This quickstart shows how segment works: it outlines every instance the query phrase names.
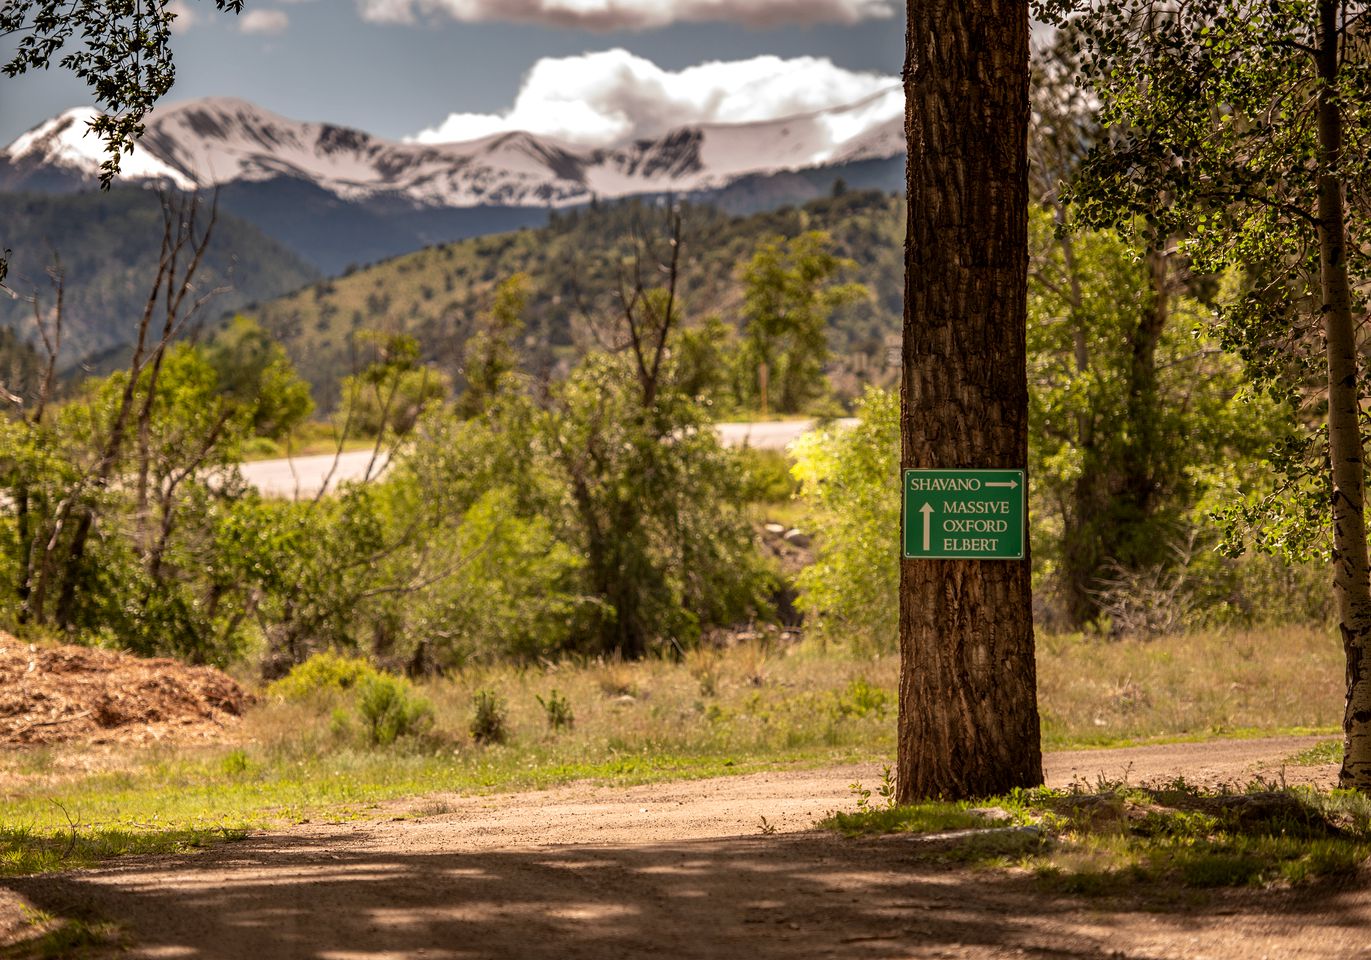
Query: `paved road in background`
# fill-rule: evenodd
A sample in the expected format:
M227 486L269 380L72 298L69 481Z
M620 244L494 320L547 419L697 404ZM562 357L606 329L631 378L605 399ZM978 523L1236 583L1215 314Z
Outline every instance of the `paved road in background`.
M341 482L362 479L372 459L371 450L342 453L334 467L335 458L332 454L250 462L242 466L246 480L267 495L287 497L316 495L328 477L330 489ZM749 446L757 449L782 450L795 439L814 428L815 420L721 423L716 426L724 444L731 447ZM373 473L385 467L386 459L382 454L373 466ZM839 425L850 426L858 421L849 418L836 421Z
M243 464L242 473L247 481L268 496L295 497L312 497L319 491L327 478L330 490L345 481L362 479L372 461L372 450L344 452L337 457L337 465L335 470L335 455L330 454L258 461ZM388 457L383 453L378 455L372 469L373 474L383 471Z
M796 421L720 423L716 426L724 445L732 447L749 446L756 449L781 450L798 437L814 429L816 421L811 420L794 420ZM845 418L833 422L844 427L850 427L859 422L854 418Z

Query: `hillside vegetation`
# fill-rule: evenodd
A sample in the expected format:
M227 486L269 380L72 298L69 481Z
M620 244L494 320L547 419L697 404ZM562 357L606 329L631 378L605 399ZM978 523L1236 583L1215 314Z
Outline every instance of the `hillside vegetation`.
M264 499L237 474L243 457L266 442L289 444L311 409L307 385L279 342L247 316L199 342L152 344L142 362L0 421L0 486L15 513L0 520L1 625L215 664L249 663L273 677L321 650L363 651L380 665L420 675L478 662L682 652L759 622L792 624L801 609L806 632L846 646L889 651L897 638L899 500L889 487L898 470L898 396L873 388L854 404L858 428L817 435L793 450L797 469L722 450L710 423L763 408L797 414L834 406L825 340L849 359L883 352L899 255L899 203L879 193L841 195L784 213L735 220L703 208L678 218L641 204L564 215L553 227L428 250L317 286L269 309L268 322L291 321L290 345L307 372L338 377L343 356L360 368L341 377L340 431L366 431L390 457L387 474L305 503ZM1260 498L1271 481L1265 451L1289 442L1289 419L1278 404L1242 391L1243 366L1200 335L1211 306L1182 291L1157 304L1137 248L1111 232L1081 233L1067 256L1048 210L1034 210L1029 311L1031 531L1040 623L1115 635L1163 635L1197 627L1324 621L1327 595L1291 557L1238 557L1246 529L1215 517L1241 497ZM757 508L779 507L812 537L817 561L805 572L782 568L757 539ZM1150 330L1159 310L1164 322L1139 361L1139 329ZM375 331L368 314L413 332ZM469 327L459 335L426 335L442 325ZM1079 290L1070 312L1054 291ZM356 321L339 315L352 296ZM201 290L198 274L176 283Z
M156 271L162 234L162 212L156 192L131 188L57 196L0 193L0 249L12 247L11 270L6 281L19 298L0 297L0 325L27 337L33 333L32 304L26 299L37 293L45 310L51 310L55 299L47 269L59 260L65 280L63 370L71 370L84 363L107 369L132 342ZM209 320L252 301L274 297L314 280L319 273L288 249L246 222L220 210L205 260L197 278L197 298L214 292L202 315ZM198 217L202 226L209 220L207 208Z
M588 321L604 323L620 316L617 298L621 270L629 267L635 237L651 232L657 208L636 201L557 214L547 226L436 246L314 283L291 294L247 309L287 350L303 376L314 386L316 402L327 409L336 403L338 384L355 364L354 334L365 329L407 333L419 339L426 357L460 385L462 347L502 281L520 272L530 277L526 308L525 366L534 372L565 371L568 361L597 346ZM839 191L839 195L795 207L734 219L710 207L686 206L683 211L681 294L686 314L697 319L713 315L736 327L744 299L740 272L762 239L772 236L794 237L806 231L821 230L831 235L833 254L856 262L849 278L866 284L875 296L841 307L829 328L829 346L836 362L834 384L840 395L855 396L866 382L886 382L887 340L899 334L902 297L903 200L887 193Z

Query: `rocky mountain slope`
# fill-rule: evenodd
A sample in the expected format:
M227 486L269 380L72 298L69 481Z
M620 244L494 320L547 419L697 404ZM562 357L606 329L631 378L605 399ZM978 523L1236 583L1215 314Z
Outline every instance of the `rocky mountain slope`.
M152 117L136 151L125 160L124 180L161 181L186 190L288 177L309 182L346 201L405 200L419 207L464 208L483 206L561 207L628 195L718 190L739 177L893 157L903 152L902 116L873 121L873 111L885 110L885 93L839 109L758 123L681 127L655 139L635 141L611 148L588 148L525 133L502 133L462 143L426 144L390 141L349 127L289 120L248 102L230 98L208 98L161 107ZM73 182L88 183L97 175L103 145L88 133L91 110L75 108L23 134L1 154L0 190L24 189L40 178L66 174Z
M883 94L842 108L760 123L682 127L656 138L594 149L523 133L504 133L462 143L426 144L393 141L334 124L291 121L240 99L210 98L162 106L151 119L136 151L124 160L124 182L190 189L218 188L223 209L249 221L327 273L442 242L545 223L549 211L625 196L686 197L741 214L823 197L839 177L853 186L897 190L903 182L903 118L889 116L889 98ZM93 189L102 157L101 143L87 133L90 110L70 110L23 134L0 153L0 192L66 193Z

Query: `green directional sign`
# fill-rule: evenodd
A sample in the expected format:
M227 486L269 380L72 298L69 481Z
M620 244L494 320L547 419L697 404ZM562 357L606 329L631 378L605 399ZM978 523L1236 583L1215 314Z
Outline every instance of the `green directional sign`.
M1023 558L1026 522L1024 471L1003 469L906 469L903 475L903 556L909 558L1018 559Z

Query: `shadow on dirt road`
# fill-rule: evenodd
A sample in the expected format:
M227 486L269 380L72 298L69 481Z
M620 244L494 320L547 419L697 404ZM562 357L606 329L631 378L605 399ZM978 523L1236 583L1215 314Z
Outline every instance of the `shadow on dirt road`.
M382 958L512 958L546 960L659 957L771 960L817 957L1032 957L1223 958L1370 957L1371 900L1361 885L1291 891L1241 891L1147 904L1046 895L1034 878L1013 871L969 869L930 862L928 843L907 837L854 841L816 832L672 842L443 852L358 849L359 832L340 828L306 837L263 836L191 857L144 861L94 871L13 881L8 884L37 907L60 916L94 916L120 923L136 946L110 955L205 960L378 960Z

